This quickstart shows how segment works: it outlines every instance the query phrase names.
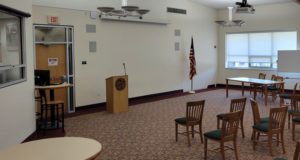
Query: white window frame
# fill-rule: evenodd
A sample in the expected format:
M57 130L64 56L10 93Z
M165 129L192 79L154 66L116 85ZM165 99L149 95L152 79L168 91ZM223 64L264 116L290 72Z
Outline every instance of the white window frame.
M273 68L273 58L276 56L273 54L268 56L268 55L259 56L251 55L248 47L248 67L228 67L228 61L227 44L227 35L232 34L248 34L248 41L249 39L249 34L254 33L267 33L290 32L296 32L297 36L296 42L298 47L298 31L296 30L275 30L271 31L259 31L241 32L227 32L225 35L225 69L248 69L253 70L251 69L258 70L277 70L277 68ZM251 57L269 57L270 59L270 67L261 67L251 66L251 60L250 62ZM273 39L272 40L272 51L273 49ZM233 56L235 55L230 55ZM273 38L273 36L271 37ZM248 42L249 44L249 41ZM278 58L278 55L277 56Z

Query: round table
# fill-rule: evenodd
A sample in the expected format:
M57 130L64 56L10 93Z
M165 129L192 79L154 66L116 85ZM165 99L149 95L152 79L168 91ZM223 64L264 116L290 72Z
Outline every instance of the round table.
M0 159L7 160L92 160L96 158L100 153L102 146L98 141L92 139L76 137L62 137L60 138L53 138L38 140L20 144L1 150L0 151Z

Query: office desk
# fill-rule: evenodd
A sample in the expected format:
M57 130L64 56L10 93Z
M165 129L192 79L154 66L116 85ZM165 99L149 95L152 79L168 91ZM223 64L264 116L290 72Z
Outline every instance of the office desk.
M35 89L38 90L49 90L50 92L50 101L54 101L55 100L54 95L54 90L57 89L70 87L73 85L68 83L67 83L64 83L56 85L38 86L35 86ZM55 118L54 114L55 116L54 106L51 106L50 118L51 120L51 126L54 126L55 124Z
M0 159L3 160L92 160L96 158L100 153L102 149L102 145L97 141L92 139L77 137L63 137L59 138L54 138L38 140L16 145L2 150L0 150Z
M228 99L228 85L229 81L241 82L242 84L242 96L244 96L244 84L247 83L253 84L256 85L262 85L263 87L263 93L265 100L265 105L267 105L268 91L268 87L269 85L282 84L284 89L284 82L280 81L276 81L260 79L255 78L241 77L238 77L234 78L227 78L226 81L226 96ZM256 99L256 88L254 91L254 99Z

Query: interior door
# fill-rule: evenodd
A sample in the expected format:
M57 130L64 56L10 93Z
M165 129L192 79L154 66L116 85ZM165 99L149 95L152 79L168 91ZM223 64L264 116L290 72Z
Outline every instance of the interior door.
M45 70L50 70L50 83L52 84L56 84L63 83L63 82L66 78L67 73L66 64L66 45L64 44L51 44L47 45L41 44L36 44L36 69ZM54 94L54 96L55 100L59 100L64 101L64 109L67 114L68 110L67 88L59 88L61 89L55 89Z

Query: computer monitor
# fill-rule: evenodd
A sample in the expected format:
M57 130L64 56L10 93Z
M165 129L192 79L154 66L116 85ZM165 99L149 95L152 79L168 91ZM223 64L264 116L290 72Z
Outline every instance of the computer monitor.
M50 85L50 71L48 70L35 70L34 74L35 78L35 85L39 85L41 86L46 85Z

